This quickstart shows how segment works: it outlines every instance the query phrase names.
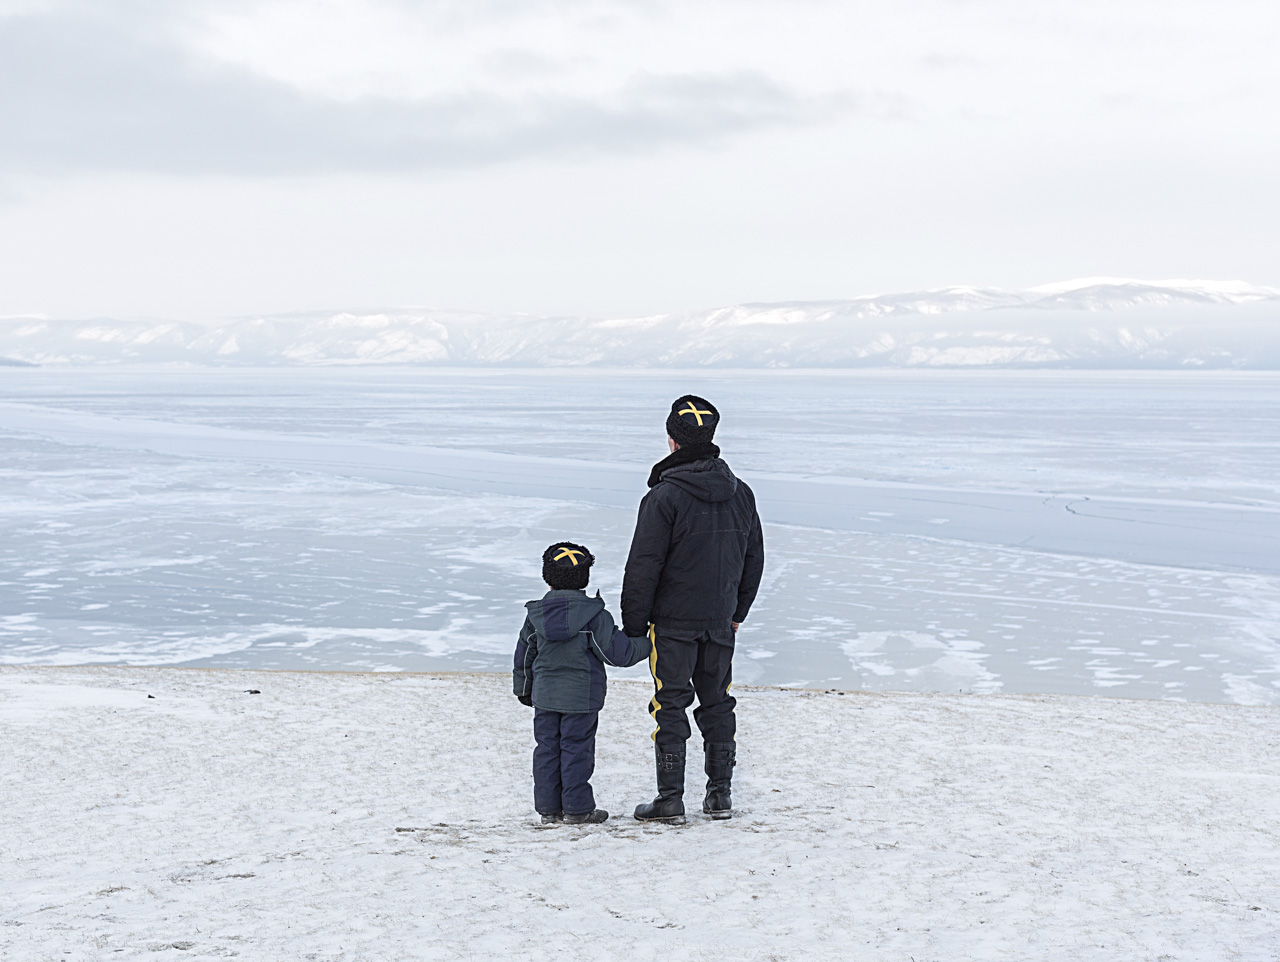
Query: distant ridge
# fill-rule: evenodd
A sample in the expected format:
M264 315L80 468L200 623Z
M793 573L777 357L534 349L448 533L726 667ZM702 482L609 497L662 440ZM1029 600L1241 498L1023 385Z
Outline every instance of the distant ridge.
M242 318L209 325L175 321L99 319L80 321L28 317L0 319L0 353L12 362L34 364L170 363L227 366L271 366L369 364L542 367L563 366L658 367L1149 368L1280 369L1280 290L1236 282L1193 280L1140 281L1121 278L1088 278L1018 290L966 287L863 296L843 300L760 303L630 318L603 318L500 315L421 309L315 312Z

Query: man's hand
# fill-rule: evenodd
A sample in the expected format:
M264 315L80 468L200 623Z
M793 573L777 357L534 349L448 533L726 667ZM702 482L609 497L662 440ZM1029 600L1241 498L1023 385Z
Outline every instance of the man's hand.
M739 628L741 623L735 622L731 622L732 630L736 633Z
M519 695L517 697L519 702L526 707L533 707L532 699L530 695Z

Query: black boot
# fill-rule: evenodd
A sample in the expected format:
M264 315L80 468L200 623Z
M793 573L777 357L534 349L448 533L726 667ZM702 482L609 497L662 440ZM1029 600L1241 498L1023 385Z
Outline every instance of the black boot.
M708 778L706 795L704 800L703 811L714 819L726 819L731 817L732 804L731 797L731 785L732 771L736 763L736 744L731 743L704 743L705 765L705 772Z
M682 798L684 787L685 753L683 749L677 752L666 752L656 749L658 795L653 802L641 804L635 808L634 817L642 821L656 821L683 822L685 811Z

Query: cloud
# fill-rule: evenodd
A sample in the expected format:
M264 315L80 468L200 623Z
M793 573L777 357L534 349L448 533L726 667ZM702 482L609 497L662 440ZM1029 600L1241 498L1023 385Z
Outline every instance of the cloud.
M192 54L165 33L126 17L103 19L57 10L0 18L0 174L117 171L254 175L459 168L495 164L533 157L636 152L680 144L707 145L755 128L814 122L848 108L848 100L805 98L757 71L638 75L599 97L561 93L500 94L479 89L408 99L368 96L352 100L328 99L240 67Z

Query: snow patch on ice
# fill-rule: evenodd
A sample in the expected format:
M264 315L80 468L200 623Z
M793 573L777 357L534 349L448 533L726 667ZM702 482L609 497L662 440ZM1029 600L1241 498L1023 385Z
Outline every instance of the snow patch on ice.
M982 644L965 638L961 632L946 632L933 634L910 630L858 632L853 638L841 642L839 647L859 672L867 672L876 677L892 677L901 674L912 680L912 688L943 691L963 690L986 693L998 691L1003 687L999 677L985 667L986 654ZM885 655L894 655L892 663Z

